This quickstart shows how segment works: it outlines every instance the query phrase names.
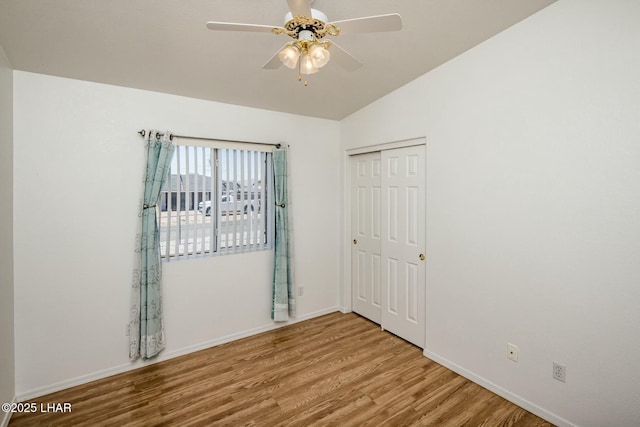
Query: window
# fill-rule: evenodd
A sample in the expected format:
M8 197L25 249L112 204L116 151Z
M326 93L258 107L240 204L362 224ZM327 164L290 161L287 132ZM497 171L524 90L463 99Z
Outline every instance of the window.
M162 190L158 205L160 210L159 223L161 257L166 261L196 257L271 249L273 238L273 223L272 182L271 152L226 148L183 145L177 145L167 180Z

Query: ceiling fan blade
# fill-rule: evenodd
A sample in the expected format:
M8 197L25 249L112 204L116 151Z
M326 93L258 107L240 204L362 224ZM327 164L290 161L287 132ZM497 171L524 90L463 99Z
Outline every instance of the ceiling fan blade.
M271 33L274 28L280 28L282 27L264 25L248 24L237 23L219 22L207 22L207 28L211 30L228 31L258 32L267 32Z
M312 17L311 9L310 0L287 0L288 5L291 12L294 17L297 16Z
M390 14L366 17L352 19L333 22L340 30L340 35L348 34L372 32L399 31L398 30L402 29L402 19L400 15L396 13Z
M359 68L363 65L359 60L332 41L330 49L331 53L331 61L336 63L343 68L348 71L354 71Z
M286 46L286 44L281 48L264 64L262 68L265 69L279 69L282 64L283 66L282 62L279 57L279 52Z

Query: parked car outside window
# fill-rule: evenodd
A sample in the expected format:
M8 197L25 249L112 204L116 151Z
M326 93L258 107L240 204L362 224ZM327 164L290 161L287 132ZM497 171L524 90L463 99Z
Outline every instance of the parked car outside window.
M239 200L232 194L226 194L221 197L220 202L220 211L221 215L229 215L239 213L247 213L259 210L259 203L254 202L253 198L246 200ZM205 216L211 216L211 200L198 203L198 211L202 214L204 209Z

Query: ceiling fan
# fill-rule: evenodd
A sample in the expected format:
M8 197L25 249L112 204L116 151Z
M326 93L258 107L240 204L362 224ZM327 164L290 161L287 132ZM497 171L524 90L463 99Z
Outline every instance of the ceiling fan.
M207 28L211 30L227 31L266 32L276 34L285 34L294 40L287 43L264 64L263 69L276 69L283 65L292 69L298 68L298 80L302 80L302 75L313 74L328 63L331 57L341 66L348 71L352 71L362 66L361 62L332 41L325 39L326 36L335 37L339 35L372 32L397 31L402 28L402 20L400 15L396 13L330 22L324 13L310 7L314 0L287 0L289 11L285 16L283 27L277 26L222 22L207 22Z

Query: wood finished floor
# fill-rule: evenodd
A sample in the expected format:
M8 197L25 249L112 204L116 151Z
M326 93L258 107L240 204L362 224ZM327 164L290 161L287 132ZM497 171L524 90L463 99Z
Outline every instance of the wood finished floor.
M48 395L29 401L39 404L71 402L72 413L14 413L9 427L34 426L308 426L312 425L359 426L552 426L545 421L424 357L420 349L380 329L377 325L354 314L334 313L286 327Z

